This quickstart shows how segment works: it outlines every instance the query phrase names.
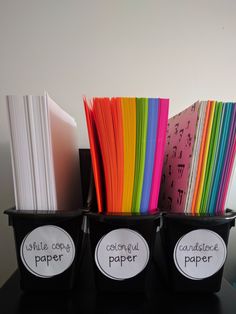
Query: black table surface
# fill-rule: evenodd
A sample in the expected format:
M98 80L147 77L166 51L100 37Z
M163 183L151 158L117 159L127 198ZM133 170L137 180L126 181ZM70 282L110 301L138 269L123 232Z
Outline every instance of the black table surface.
M155 293L151 296L147 296L134 294L114 294L98 295L93 288L79 289L72 292L42 293L28 293L21 291L19 283L19 273L17 270L4 285L0 290L0 314L35 313L39 314L54 313L165 313L169 312L174 313L199 313L230 314L236 313L236 289L231 286L223 277L221 290L217 293L211 294L171 294L159 292Z

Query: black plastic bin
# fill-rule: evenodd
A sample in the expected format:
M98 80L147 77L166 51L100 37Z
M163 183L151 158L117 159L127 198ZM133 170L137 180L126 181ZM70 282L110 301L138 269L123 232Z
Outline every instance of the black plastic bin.
M236 212L228 211L223 215L201 215L169 213L163 213L162 218L162 226L157 241L160 245L155 247L159 252L155 252L155 261L165 275L165 282L168 289L177 292L216 292L220 290L224 265L227 254L227 249L228 239L231 227L235 225ZM162 250L162 259L158 260L161 254L160 250Z
M69 290L75 287L82 253L83 235L82 227L83 215L83 209L71 212L65 211L47 212L41 211L28 211L9 209L4 212L9 216L9 225L13 226L18 266L20 271L20 285L23 290L28 291L41 290L39 291L58 290Z
M95 281L95 285L98 292L108 291L109 292L139 292L144 293L148 284L148 275L150 271L150 263L153 251L156 230L160 223L160 214L156 213L148 215L132 214L109 214L88 212L87 214L91 245L91 256L94 269Z

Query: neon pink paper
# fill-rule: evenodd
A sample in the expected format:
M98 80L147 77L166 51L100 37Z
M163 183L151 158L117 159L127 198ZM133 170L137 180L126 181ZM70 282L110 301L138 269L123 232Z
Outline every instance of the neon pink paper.
M169 99L160 99L159 104L159 112L158 121L156 147L154 164L151 191L149 204L149 208L148 208L150 212L154 211L158 208L157 207L160 185L164 155L164 151L166 138L166 134L168 118L169 104Z

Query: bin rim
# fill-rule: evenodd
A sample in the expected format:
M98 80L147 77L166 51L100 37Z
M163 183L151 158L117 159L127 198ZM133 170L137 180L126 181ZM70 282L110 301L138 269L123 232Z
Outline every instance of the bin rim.
M164 219L165 218L170 218L183 220L181 219L191 220L195 220L193 219L200 220L235 220L236 216L236 211L227 208L225 212L223 214L221 213L212 214L208 213L184 213L177 213L165 211L161 212Z
M38 218L42 219L45 218L59 218L57 217L65 218L81 216L84 212L86 210L85 208L81 208L76 210L65 211L61 210L54 211L34 210L18 210L15 207L7 209L3 213L6 214L10 217L19 217L27 219Z
M151 212L150 214L146 213L129 213L123 212L109 213L101 212L103 213L93 212L92 211L88 209L84 211L84 215L90 218L100 221L120 220L127 220L131 221L142 220L155 220L160 218L162 216L161 215L160 211L156 210L155 212Z

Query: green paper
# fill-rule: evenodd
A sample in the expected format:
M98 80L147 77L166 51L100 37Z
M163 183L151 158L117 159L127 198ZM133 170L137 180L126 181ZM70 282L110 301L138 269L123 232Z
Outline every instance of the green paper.
M207 211L207 203L212 180L213 172L214 161L216 157L216 151L220 126L221 117L222 109L222 103L215 103L215 107L216 105L213 121L212 129L211 133L210 142L207 160L206 171L204 180L203 191L200 208L201 213L206 213Z
M142 189L144 173L145 164L146 144L147 131L148 117L148 98L137 98L136 101L136 146L135 167L134 184L132 202L132 212L136 213L140 213L140 208L142 193Z
M214 155L214 161L212 164L212 175L210 179L208 195L207 194L206 204L207 212L209 212L209 206L212 190L214 179L215 174L218 166L218 158L220 150L221 137L223 129L223 124L225 112L225 105L221 102L218 104L221 106L220 111L220 121L218 133L216 134L217 140L216 149Z
M221 179L223 168L223 164L225 157L227 144L229 133L232 114L233 104L231 103L226 103L225 106L225 114L220 142L219 152L219 156L217 156L217 166L216 171L214 174L214 179L210 196L209 205L209 213L214 213L216 204L218 191Z

